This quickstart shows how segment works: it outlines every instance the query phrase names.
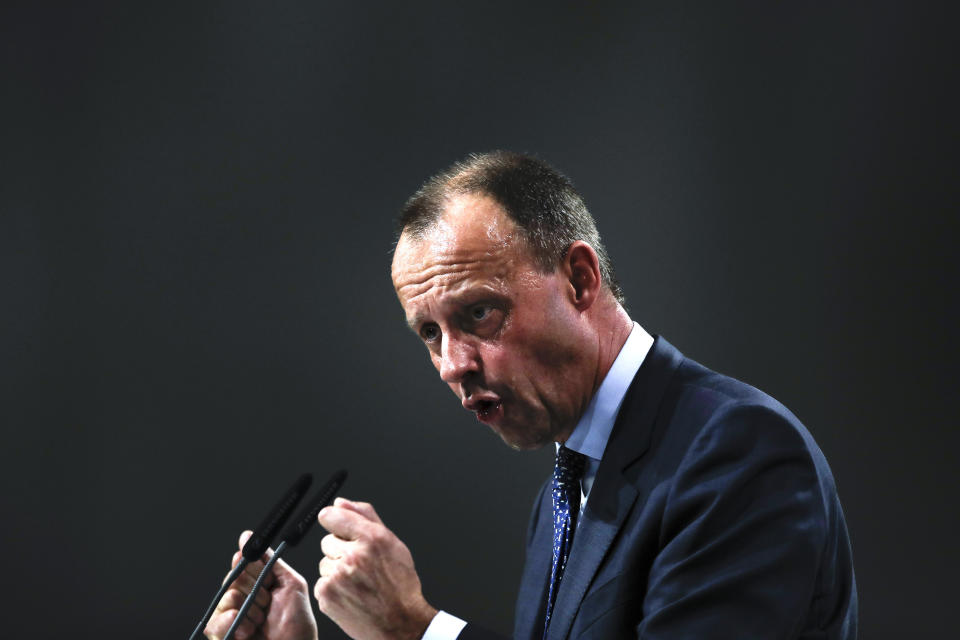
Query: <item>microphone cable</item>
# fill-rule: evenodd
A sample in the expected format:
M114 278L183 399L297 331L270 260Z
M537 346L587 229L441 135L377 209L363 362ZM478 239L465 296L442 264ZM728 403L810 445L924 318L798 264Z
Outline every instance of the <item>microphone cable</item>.
M294 483L274 506L247 541L242 550L242 557L223 582L191 636L189 640L198 640L221 599L234 581L238 578L249 563L259 559L267 549L279 530L288 519L293 510L302 499L312 483L312 474L304 473Z
M296 546L316 522L319 511L331 502L346 480L347 474L346 470L338 470L318 492L309 504L286 529L273 555L264 566L233 622L224 636L222 640L232 640L237 629L252 605L259 590L273 566L287 548Z

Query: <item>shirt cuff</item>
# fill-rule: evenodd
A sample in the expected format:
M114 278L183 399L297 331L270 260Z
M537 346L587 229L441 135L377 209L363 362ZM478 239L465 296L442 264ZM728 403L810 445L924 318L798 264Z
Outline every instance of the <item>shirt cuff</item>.
M423 635L421 640L455 640L466 625L468 623L444 611L439 611L433 619Z

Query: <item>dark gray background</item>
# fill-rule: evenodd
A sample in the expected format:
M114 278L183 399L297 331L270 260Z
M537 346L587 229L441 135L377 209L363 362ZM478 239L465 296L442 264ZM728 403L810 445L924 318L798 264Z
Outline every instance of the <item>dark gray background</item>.
M550 466L550 452L514 453L458 407L405 327L388 278L392 216L425 177L470 151L503 148L536 152L572 177L594 212L637 320L703 363L764 388L793 409L811 429L834 468L854 544L864 638L942 637L956 606L957 593L956 244L955 24L938 5L917 3L548 3L434 3L201 2L188 4L6 3L0 21L0 54L3 60L0 303L5 637L186 637L225 570L239 531L252 525L296 473L350 468L346 496L370 501L413 551L430 602L493 627L509 631L529 504ZM313 583L320 535L313 535L290 559Z

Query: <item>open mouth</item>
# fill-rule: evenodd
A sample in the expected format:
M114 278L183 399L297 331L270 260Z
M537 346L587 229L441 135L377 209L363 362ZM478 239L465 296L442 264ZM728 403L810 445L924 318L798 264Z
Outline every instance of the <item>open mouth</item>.
M480 404L476 411L478 418L483 420L488 418L500 407L501 403L497 401L491 401L485 400L480 402Z
M502 400L499 395L490 391L468 391L462 398L462 402L463 408L469 411L474 412L478 420L488 424L496 419L502 412Z

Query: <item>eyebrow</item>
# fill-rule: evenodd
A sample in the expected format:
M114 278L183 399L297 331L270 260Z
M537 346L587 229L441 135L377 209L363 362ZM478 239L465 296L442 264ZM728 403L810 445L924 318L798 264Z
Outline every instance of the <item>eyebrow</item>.
M496 297L495 295L482 295L475 291L469 291L458 295L452 296L451 304L462 307L467 307L489 301L493 301ZM417 314L410 318L405 318L408 328L415 333L418 333L417 328L420 324L424 322L425 314Z
M405 318L406 325L412 332L417 333L417 326L422 322L423 316L419 314L411 318Z

